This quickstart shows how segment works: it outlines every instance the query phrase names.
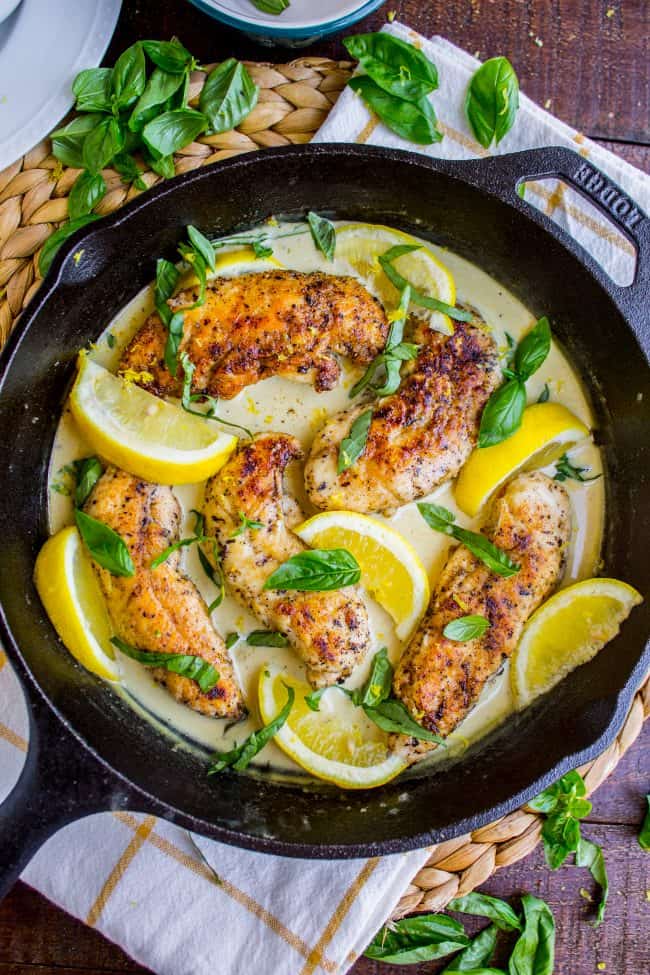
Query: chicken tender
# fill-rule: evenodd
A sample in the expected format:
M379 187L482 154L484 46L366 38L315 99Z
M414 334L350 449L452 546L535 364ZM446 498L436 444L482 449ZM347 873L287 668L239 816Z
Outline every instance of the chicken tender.
M314 385L318 392L334 388L342 371L336 355L347 357L360 364L369 363L384 347L388 330L387 318L380 303L354 278L280 270L240 275L234 278L216 277L208 283L206 301L201 307L186 311L180 353L187 353L195 368L191 392L230 400L248 385L275 375ZM182 383L178 376L171 376L164 363L166 331L158 315L153 313L135 336L122 357L119 370L151 374L152 380L139 383L157 395L180 396ZM191 305L198 297L197 287L178 293L168 304L175 312Z
M444 738L451 733L474 706L487 682L513 653L528 618L553 590L561 576L570 530L569 496L563 486L540 472L519 474L504 487L493 502L484 534L520 566L519 572L507 579L493 573L462 544L453 550L442 572L426 615L404 652L394 677L393 692L405 705L414 719L426 728ZM483 636L464 642L456 642L443 637L443 630L448 623L463 615L482 615L491 623ZM434 746L405 736L392 736L391 745L410 761L415 761Z
M110 617L117 637L143 651L197 655L212 664L219 674L219 681L209 692L202 692L196 681L160 668L151 669L155 679L167 688L176 700L207 716L237 718L245 713L242 696L223 640L213 627L204 601L193 583L180 569L180 552L176 551L156 569L150 569L151 561L179 537L180 507L170 487L144 481L110 466L96 484L84 508L85 512L116 531L126 543L135 567L135 575L131 577L116 576L92 561L106 601Z
M310 500L318 508L390 513L400 506L428 494L438 485L456 476L477 442L481 414L490 395L501 381L497 347L485 324L478 319L470 323L455 322L455 333L448 336L432 331L425 322L417 325L412 341L422 344L417 358L406 367L406 374L397 392L376 402L364 452L349 469L338 475L337 467L340 444L348 435L355 419L370 407L367 402L335 415L315 437L305 469L305 483Z
M265 627L283 633L306 665L308 679L314 688L343 681L364 656L370 644L369 624L366 609L356 585L332 591L312 592L265 590L264 585L270 574L289 558L308 548L290 529L303 518L297 504L284 493L283 474L288 462L300 458L302 453L299 443L294 437L279 433L268 433L240 446L221 470L206 485L204 513L207 533L215 536L221 548L223 574L236 599L254 613ZM248 522L258 523L262 527L251 527Z

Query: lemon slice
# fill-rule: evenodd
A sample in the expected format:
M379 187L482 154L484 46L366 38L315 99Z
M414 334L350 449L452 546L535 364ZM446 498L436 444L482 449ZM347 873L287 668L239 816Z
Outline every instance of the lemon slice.
M228 249L218 250L216 254L214 272L208 270L208 280L217 276L228 277L233 277L249 273L258 273L263 271L280 269L284 267L273 255L265 258L256 256L252 247L246 246L240 248L233 244L234 249ZM181 277L178 290L198 284L198 279L190 268Z
M88 670L109 681L119 681L119 675L110 639L112 632L104 600L90 562L76 528L68 527L49 539L40 551L36 561L34 577L37 590L47 613L60 638L73 656Z
M368 719L361 708L355 707L346 696L335 690L328 691L320 700L320 711L312 711L305 702L305 697L313 690L308 684L288 676L279 666L269 663L261 668L258 688L260 711L265 724L273 719L286 702L287 694L284 684L295 689L295 701L287 721L274 738L274 742L299 765L316 777L348 789L372 788L386 783L406 767L406 762L388 751L388 735Z
M472 517L476 515L494 491L518 470L524 467L530 469L543 467L553 462L578 442L589 436L589 428L566 408L559 403L546 403L530 405L524 412L520 428L510 437L498 444L488 447L475 449L462 469L455 485L455 500L463 512Z
M430 596L427 573L416 551L402 535L379 520L351 511L332 511L315 515L294 530L305 543L317 549L345 548L355 556L361 568L361 583L371 596L386 610L396 623L396 634L401 641L407 639L426 610Z
M213 422L188 413L109 372L83 354L79 361L79 371L70 396L70 406L78 427L93 449L103 458L141 478L163 484L177 484L198 482L206 479L221 468L237 444L237 438L224 432Z
M630 585L614 579L596 578L579 582L559 591L538 609L528 621L512 660L512 686L517 707L523 708L539 695L545 693L576 667L592 659L619 631L620 625L629 615L633 607L642 602L642 596Z
M360 278L369 291L377 296L387 310L397 308L400 295L379 264L378 257L395 245L412 244L418 246L419 250L401 256L393 262L395 269L422 293L453 306L456 301L456 290L452 274L431 251L410 235L381 225L365 224L351 224L338 229L336 235L336 258L348 264L352 272ZM453 334L453 327L450 317L439 312L432 312L411 303L411 313L426 319L431 327L446 334Z

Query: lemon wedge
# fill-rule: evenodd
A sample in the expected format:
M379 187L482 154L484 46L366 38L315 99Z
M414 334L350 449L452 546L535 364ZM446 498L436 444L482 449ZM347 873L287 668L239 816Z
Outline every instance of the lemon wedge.
M285 685L293 687L295 691L295 701L287 721L272 740L299 765L316 777L348 789L372 788L384 784L401 772L407 765L402 759L388 751L388 735L368 719L361 708L355 707L346 696L332 689L320 698L320 711L312 711L305 702L305 697L313 690L308 684L288 676L279 666L269 663L261 668L258 687L260 712L265 723L270 722L284 705L287 697Z
M85 355L80 355L78 374L70 396L71 410L79 429L90 445L100 456L138 477L162 484L178 484L198 482L206 479L221 468L237 444L237 438L224 432L213 422L188 413L109 372Z
M452 274L431 251L410 235L381 225L365 224L351 224L338 229L336 235L336 257L346 263L354 274L360 278L369 291L377 296L387 310L397 308L400 295L379 264L378 257L394 246L408 244L415 245L420 249L398 257L392 265L414 287L424 294L453 306L456 301L456 290ZM411 303L411 312L429 321L431 327L446 334L453 334L453 326L449 317L439 312L432 312Z
M554 686L569 672L593 658L619 631L620 625L629 615L633 607L642 602L642 596L630 585L614 579L595 578L579 582L559 591L540 607L528 621L512 660L511 679L516 706L522 708Z
M68 527L47 540L36 560L34 578L37 590L47 613L60 638L73 656L88 670L109 681L119 681L119 674L110 640L112 632L104 600L90 562L76 527Z
M578 442L589 436L589 428L566 408L560 404L548 402L527 407L523 414L521 426L512 436L493 446L475 449L462 469L455 485L455 500L463 512L472 517L476 515L494 491L517 471L523 468L533 469L543 467L553 462Z
M304 542L312 547L321 549L344 548L354 555L361 568L361 583L371 596L386 610L396 623L396 634L400 640L407 640L427 608L430 596L427 573L416 551L401 534L379 520L351 511L332 511L315 515L294 530Z

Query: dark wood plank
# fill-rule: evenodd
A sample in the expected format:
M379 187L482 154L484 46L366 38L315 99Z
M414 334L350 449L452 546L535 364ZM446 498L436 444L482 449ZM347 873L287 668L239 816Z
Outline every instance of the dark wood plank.
M650 3L644 0L534 0L447 0L433 3L417 0L391 0L352 29L349 33L379 29L386 21L388 11L395 10L398 19L427 36L441 34L482 59L499 54L508 55L516 69L524 92L542 105L550 99L552 111L568 123L593 137L650 143ZM221 25L189 5L175 0L159 0L155 5L126 0L119 27L109 52L109 60L137 37L167 37L177 33L197 57L215 61L228 56L277 61L295 56L285 49L263 47L243 35ZM304 53L342 57L346 55L339 38L323 40L304 49Z

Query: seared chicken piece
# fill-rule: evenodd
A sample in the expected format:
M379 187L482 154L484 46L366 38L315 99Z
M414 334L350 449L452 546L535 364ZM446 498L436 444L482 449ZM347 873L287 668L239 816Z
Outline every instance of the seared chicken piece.
M521 568L516 574L506 579L492 572L462 544L453 550L443 570L425 618L405 650L394 677L393 690L419 724L443 737L448 736L471 710L489 679L496 674L515 649L526 621L557 584L563 570L565 550L570 535L570 512L567 492L562 485L539 472L519 474L507 484L492 503L488 523L482 531ZM465 642L456 642L443 637L443 629L451 621L466 615L483 615L491 624L482 637ZM415 761L434 746L405 736L392 736L391 746L410 761Z
M156 569L150 569L151 561L179 537L180 508L171 488L140 480L122 470L110 466L96 484L84 508L87 513L116 531L126 543L135 567L135 575L129 578L113 575L93 561L93 565L106 601L112 623L117 637L143 651L197 655L212 664L220 675L218 683L208 692L202 692L196 681L160 668L151 669L155 679L166 687L176 700L207 716L237 718L245 713L242 696L224 642L211 624L206 605L192 581L180 570L180 552L176 551Z
M389 325L382 307L354 278L279 270L243 275L234 278L216 277L208 283L206 301L201 307L185 312L183 337L179 353L186 352L196 367L191 391L228 399L233 398L246 386L275 375L315 385L317 392L333 389L340 375L340 366L335 355L341 355L363 364L369 363L384 347ZM166 331L158 315L153 313L135 336L122 357L119 369L148 373L154 378L140 384L157 395L180 396L182 383L168 372L164 363ZM175 312L192 304L198 298L198 288L190 288L174 297L168 304Z
M264 590L264 584L270 574L289 558L308 548L290 529L303 519L296 502L285 495L282 480L287 463L302 456L300 444L294 437L279 433L268 433L240 446L221 470L208 481L205 494L206 533L215 535L221 547L223 572L231 590L239 601L253 612L265 627L283 633L306 665L308 679L315 688L343 681L363 657L371 642L366 608L355 585L332 591L314 592ZM261 524L260 528L249 527L242 517Z
M390 513L400 506L430 493L435 487L456 475L476 445L481 414L490 395L502 380L496 345L486 326L478 320L471 323L456 322L454 336L447 336L431 330L426 323L417 323L413 341L422 345L417 358L407 365L404 378L397 392L376 402L364 452L347 471L337 474L339 448L356 418L370 407L367 401L332 417L315 438L305 469L305 483L310 500L318 508Z

